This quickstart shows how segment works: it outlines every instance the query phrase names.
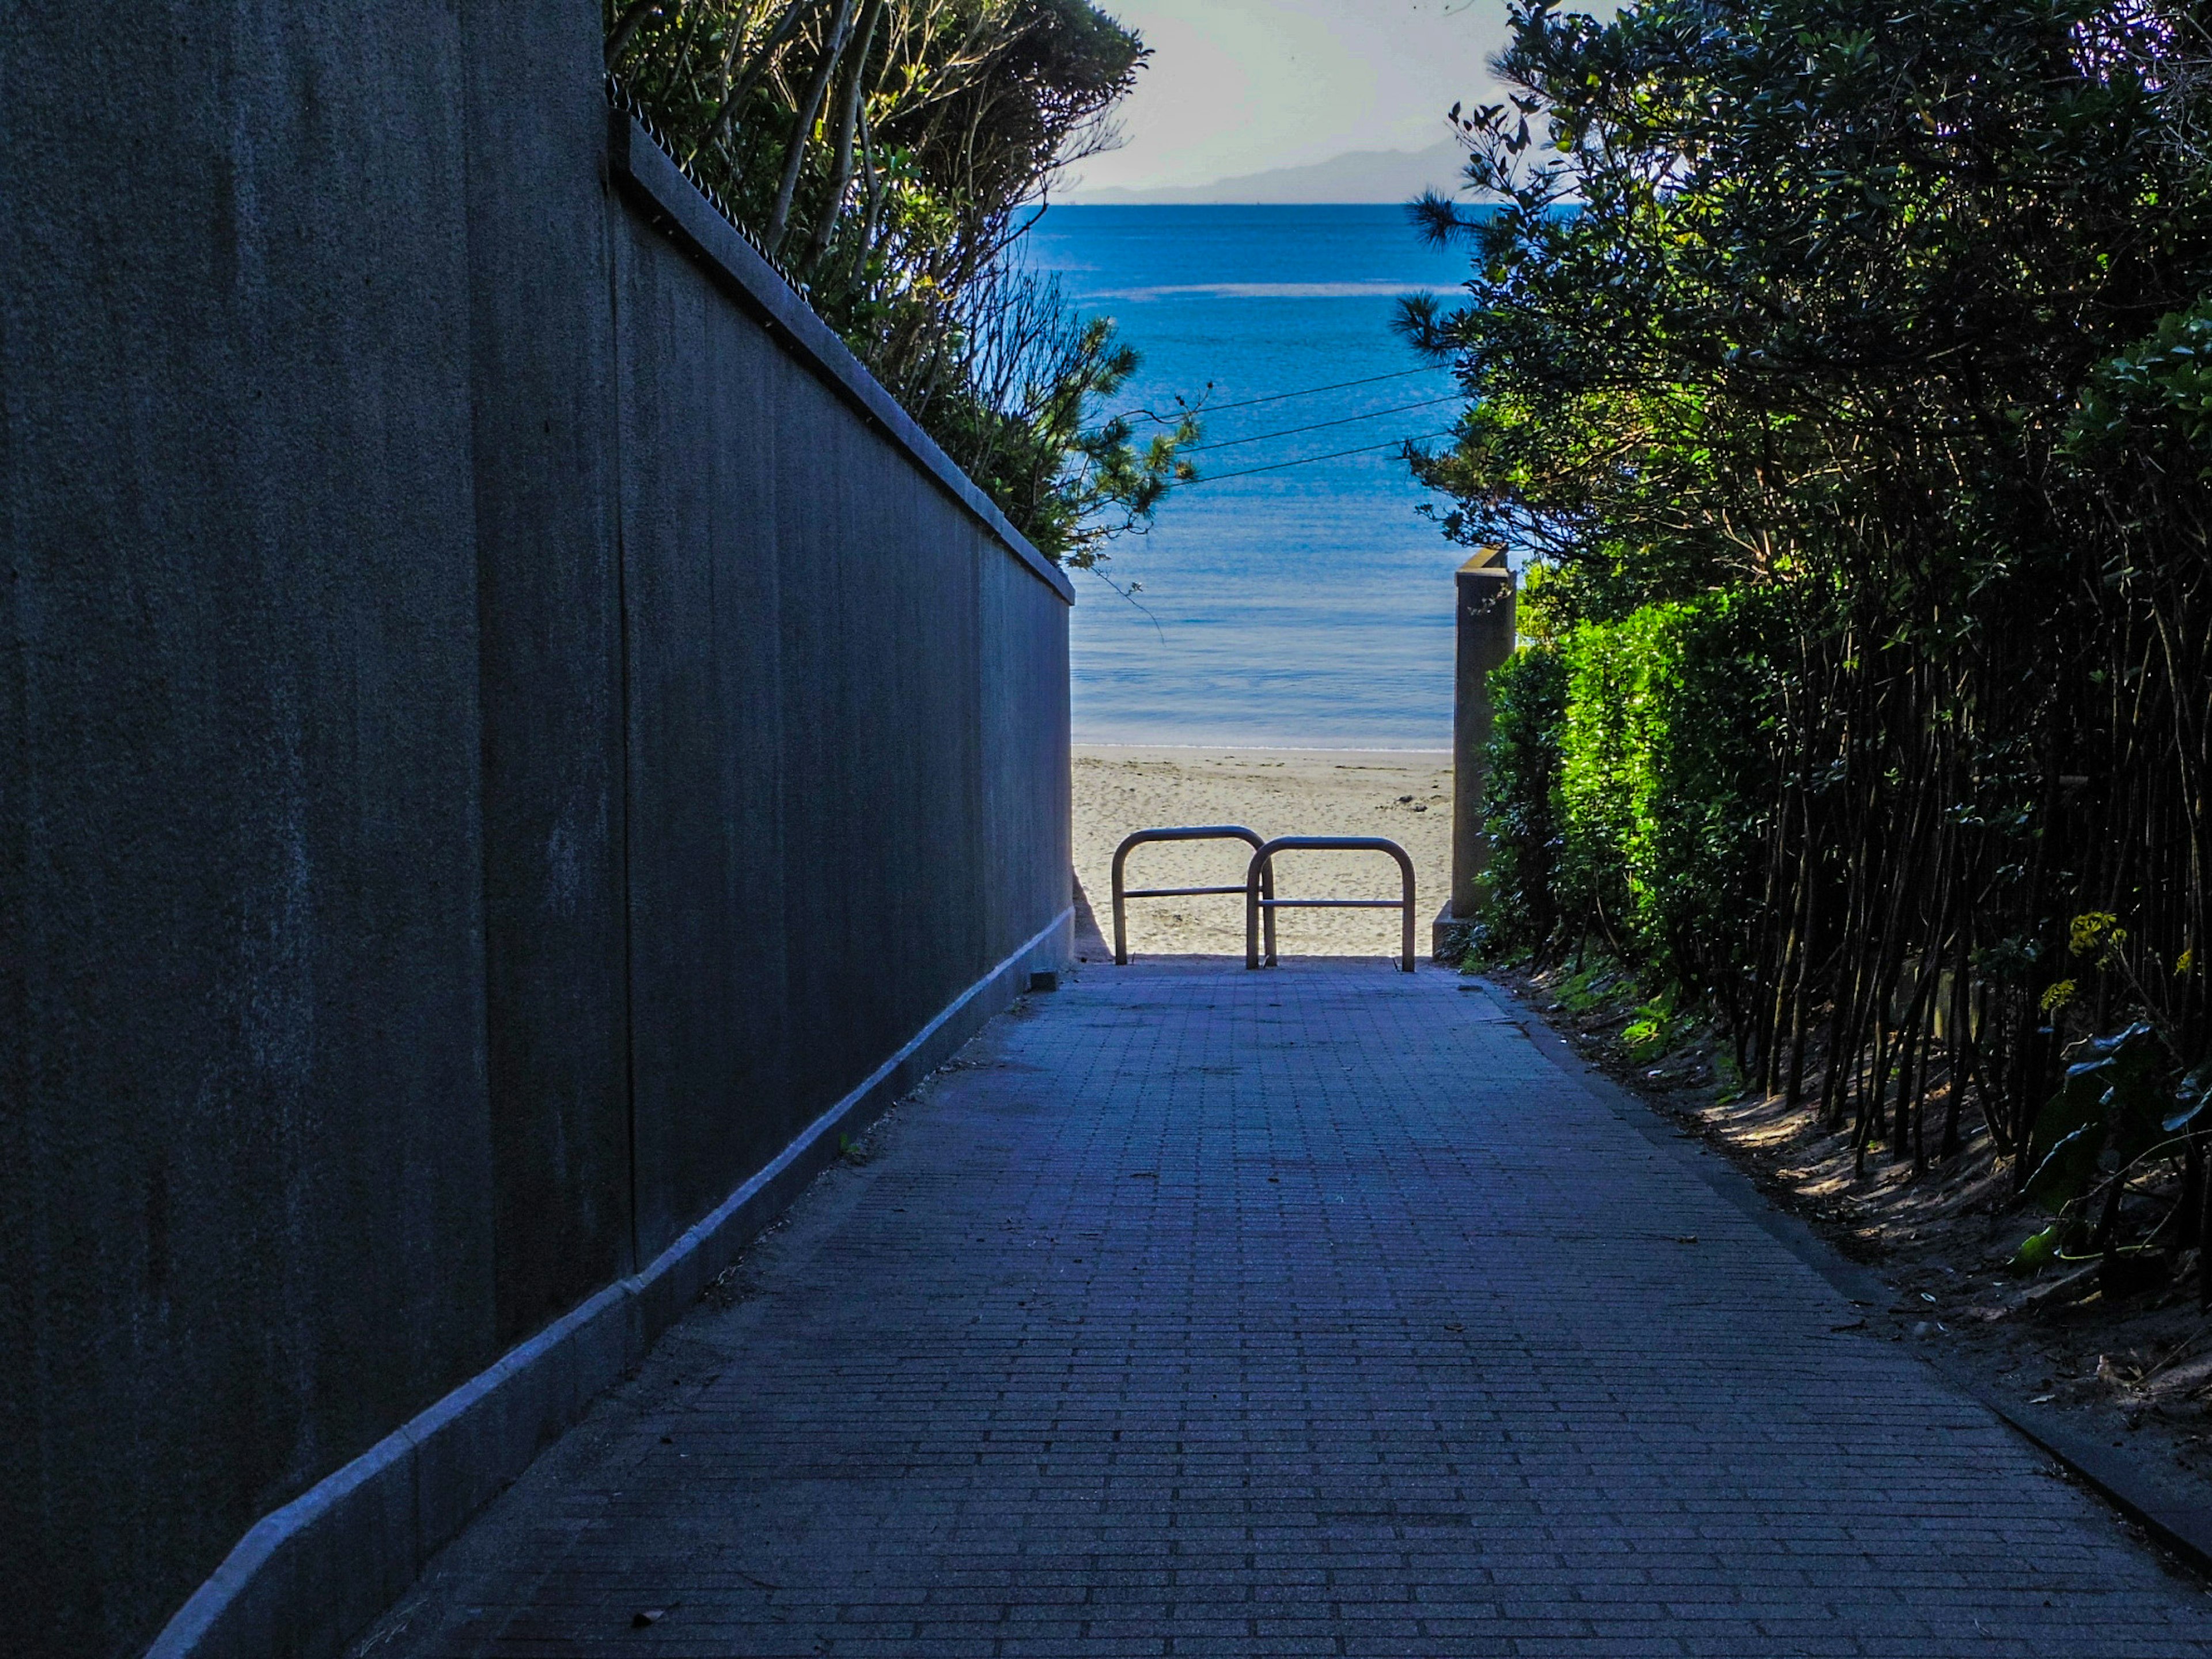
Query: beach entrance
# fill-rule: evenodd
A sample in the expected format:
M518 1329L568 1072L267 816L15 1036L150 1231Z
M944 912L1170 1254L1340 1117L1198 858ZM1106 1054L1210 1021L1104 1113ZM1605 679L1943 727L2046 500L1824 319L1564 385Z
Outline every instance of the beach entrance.
M1394 909L1401 913L1401 968L1408 974L1416 971L1414 917L1417 902L1414 865L1402 847L1389 839L1368 836L1288 836L1264 842L1255 831L1240 825L1147 829L1132 833L1117 848L1113 862L1111 901L1115 931L1114 959L1117 967L1129 965L1127 928L1127 902L1132 897L1150 899L1240 894L1246 902L1246 967L1254 969L1279 966L1275 915L1281 909ZM1382 853L1396 861L1403 880L1399 898L1283 898L1275 892L1274 866L1278 856L1292 852ZM1131 890L1126 885L1126 867L1130 853L1147 843L1237 841L1255 848L1242 885Z
M1216 957L1241 962L1247 955L1247 893L1254 856L1268 837L1287 834L1391 842L1412 863L1418 902L1432 908L1450 882L1452 768L1448 750L1188 749L1078 744L1073 756L1075 864L1081 889L1096 903L1101 936L1077 953L1103 963L1113 960L1115 864L1131 833L1152 825L1194 826L1224 835L1143 842L1125 855L1124 954L1133 961L1170 957ZM1262 957L1401 959L1402 928L1389 912L1403 902L1404 873L1387 853L1334 850L1294 852L1268 864L1266 897L1366 901L1358 907L1263 908L1260 939Z

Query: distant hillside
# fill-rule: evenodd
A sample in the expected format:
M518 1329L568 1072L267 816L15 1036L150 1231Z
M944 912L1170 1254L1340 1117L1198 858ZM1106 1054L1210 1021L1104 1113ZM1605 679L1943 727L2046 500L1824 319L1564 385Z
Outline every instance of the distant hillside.
M1243 204L1369 204L1405 202L1432 187L1451 190L1461 178L1465 159L1458 146L1448 139L1430 150L1417 152L1365 152L1349 154L1310 166L1275 170L1194 186L1149 190L1078 190L1065 199L1072 205Z

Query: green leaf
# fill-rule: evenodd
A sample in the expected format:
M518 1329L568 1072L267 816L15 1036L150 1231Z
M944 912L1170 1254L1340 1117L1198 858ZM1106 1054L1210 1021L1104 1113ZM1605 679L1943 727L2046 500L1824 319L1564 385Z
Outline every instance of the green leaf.
M2101 1121L2087 1124L2063 1138L2040 1164L2025 1188L2024 1196L2055 1215L2084 1194L2094 1178L2106 1139Z
M2108 1139L2122 1164L2132 1162L2155 1146L2163 1136L2162 1121L2172 1101L2169 1072L2153 1029L2140 1022L2118 1033L2092 1042L2087 1048L2094 1057L2087 1066L2104 1087L2100 1101Z
M2057 1146L2091 1125L2098 1128L2100 1149L2104 1117L2102 1100L2106 1088L2095 1061L2070 1066L2060 1088L2041 1110L2032 1128L2025 1157L2029 1167L2039 1169Z
M2069 1066L2063 1086L2039 1115L2032 1133L2027 1156L2039 1181L2063 1145L2072 1144L2063 1168L2086 1158L2085 1181L2108 1147L2124 1166L2153 1148L2163 1136L2163 1121L2171 1101L2165 1064L2154 1033L2148 1024L2136 1024L2120 1032L2084 1042L2070 1051L2082 1057ZM2094 1127L2094 1151L2073 1138Z
M2162 1127L2168 1133L2179 1133L2188 1130L2212 1103L2212 1063L2208 1063L2190 1073L2176 1088L2175 1098L2179 1109L2163 1119Z

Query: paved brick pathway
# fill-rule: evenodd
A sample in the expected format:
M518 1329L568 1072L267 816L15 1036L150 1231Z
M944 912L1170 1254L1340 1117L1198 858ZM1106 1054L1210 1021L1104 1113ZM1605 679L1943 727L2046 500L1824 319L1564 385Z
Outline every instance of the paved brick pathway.
M1297 963L1266 975L1219 965L1103 969L998 1023L951 1073L890 1122L865 1165L833 1171L750 1260L741 1299L689 1318L646 1369L483 1517L361 1649L382 1659L444 1655L921 1656L2212 1656L2212 1601L2129 1541L2112 1516L1899 1347L1854 1331L1850 1303L1698 1177L1689 1154L1652 1140L1555 1067L1492 1003L1444 974Z

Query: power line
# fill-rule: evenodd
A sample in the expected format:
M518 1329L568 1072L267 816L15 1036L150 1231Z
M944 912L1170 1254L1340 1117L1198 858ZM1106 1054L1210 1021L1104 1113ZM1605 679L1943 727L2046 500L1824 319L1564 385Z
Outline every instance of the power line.
M1419 368L1350 381L1274 394L1229 404L1183 410L1171 417L1161 416L1148 409L1131 410L1115 418L1123 419L1142 417L1164 424L1174 424L1193 414L1201 416L1243 408L1253 407L1443 371L1434 368Z
M1303 434L1463 401L1459 393L1449 396L1376 411L1370 413L1237 439L1188 446L1178 453L1187 454L1247 445Z
M1200 413L1218 413L1231 410L1261 405L1424 374L1444 372L1436 367L1422 367L1355 380L1258 398L1201 410Z
M1226 473L1204 475L1173 486L1177 489L1186 489L1206 483L1291 469L1347 457L1372 453L1382 450L1398 448L1408 443L1454 436L1453 431L1446 430L1425 434L1414 434L1390 441L1385 443Z

